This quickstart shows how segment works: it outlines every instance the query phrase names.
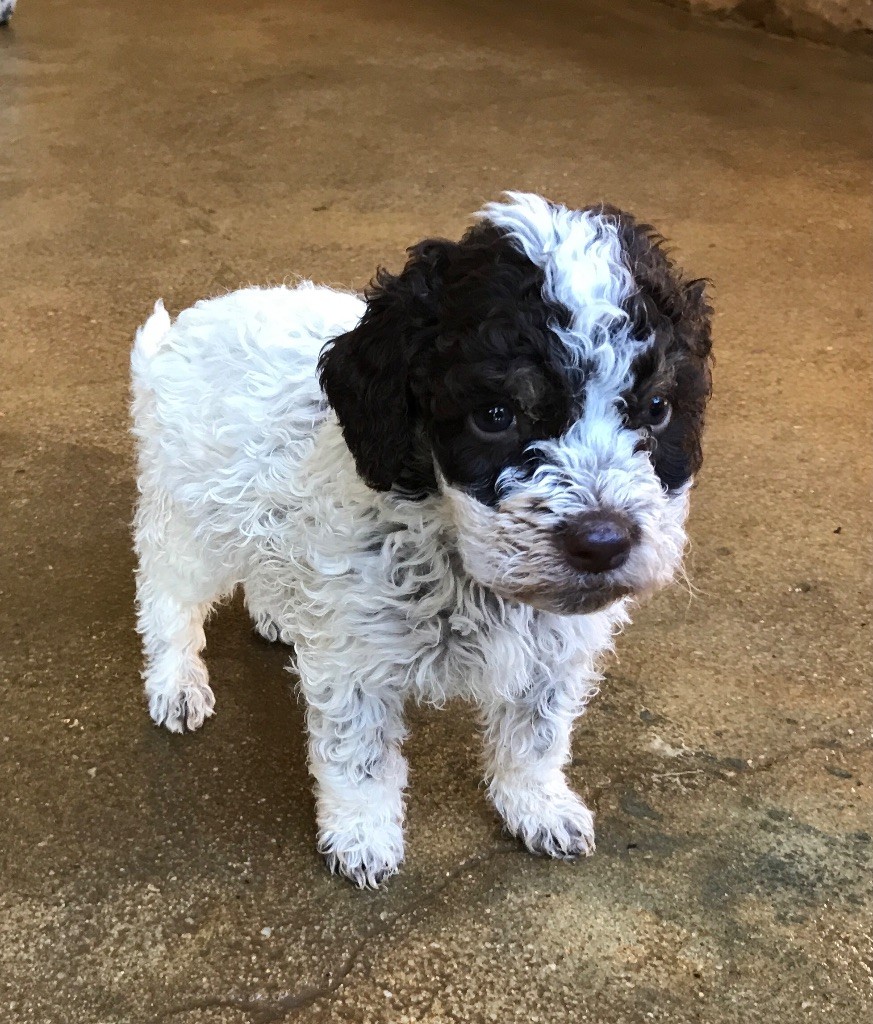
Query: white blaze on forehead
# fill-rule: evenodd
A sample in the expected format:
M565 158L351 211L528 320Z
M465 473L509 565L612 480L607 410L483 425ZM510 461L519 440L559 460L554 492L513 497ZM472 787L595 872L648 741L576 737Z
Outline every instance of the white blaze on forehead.
M637 288L627 263L615 224L609 219L594 211L575 211L550 203L535 194L509 192L507 203L489 203L478 216L507 232L513 243L545 274L544 297L565 307L573 318L568 328L550 325L568 348L574 363L591 365L601 380L608 378L616 384L627 375L632 357L648 344L631 338L629 317L622 306Z
M584 369L585 399L582 414L559 438L534 444L544 461L531 478L511 468L501 473L500 484L505 496L517 490L528 496L538 489L553 510L564 511L561 494L581 509L603 507L628 511L648 502L657 508L662 500L662 491L647 456L636 451L637 433L623 424L622 395L631 384L633 360L652 343L653 338L635 339L625 305L637 289L614 219L594 211L575 211L548 202L535 194L507 193L508 202L488 204L479 216L507 232L510 241L544 272L543 299L562 305L570 315L569 326L550 323L551 330L566 347L571 361Z

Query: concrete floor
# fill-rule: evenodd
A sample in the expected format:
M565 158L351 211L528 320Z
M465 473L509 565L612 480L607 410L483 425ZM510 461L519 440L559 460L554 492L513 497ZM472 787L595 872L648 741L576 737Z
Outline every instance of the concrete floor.
M265 1024L269 1022L740 1022L857 1024L873 1008L871 654L870 151L870 62L622 0L533 5L519 0L161 2L25 1L0 42L0 461L3 512L0 521L0 821L0 1019L11 1024ZM469 213L506 186L536 190L574 205L605 198L652 218L674 241L688 269L716 281L716 388L703 475L694 500L690 565L698 596L674 588L640 611L600 696L578 729L572 778L597 812L599 848L592 860L564 865L530 857L502 837L478 787L476 735L465 705L413 714L408 863L383 893L363 894L328 876L317 856L300 709L290 697L283 652L256 641L239 604L222 610L210 627L208 652L220 713L199 735L178 738L151 726L141 698L128 525L134 493L125 407L130 335L160 294L173 309L243 282L277 281L298 273L342 285L363 285L380 260L397 267L405 246L429 233L460 234Z

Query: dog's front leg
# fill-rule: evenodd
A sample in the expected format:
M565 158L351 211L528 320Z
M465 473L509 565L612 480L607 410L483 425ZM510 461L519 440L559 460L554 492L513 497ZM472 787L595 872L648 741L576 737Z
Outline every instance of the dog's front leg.
M581 799L569 788L563 769L570 756L571 727L581 705L575 686L544 680L532 684L519 697L511 699L496 697L484 707L486 767L490 797L509 832L520 839L531 852L562 858L592 853L594 849L593 816Z
M397 871L403 858L403 793L407 779L407 766L400 749L405 733L402 702L395 690L367 692L358 683L305 689L308 703L310 769L316 780L318 847L332 872L338 872L360 887L375 887Z

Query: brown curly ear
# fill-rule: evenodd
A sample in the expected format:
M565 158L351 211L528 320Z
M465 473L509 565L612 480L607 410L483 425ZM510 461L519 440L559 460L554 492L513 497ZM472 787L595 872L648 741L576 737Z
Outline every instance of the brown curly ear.
M707 288L710 284L709 280L701 278L684 282L682 286L683 302L676 318L678 331L683 341L697 358L712 361L712 340L711 336L712 310L707 293Z
M665 430L659 434L653 457L656 474L668 490L679 489L697 474L702 464L702 439L706 408L712 385L711 327L712 313L706 292L709 282L704 279L687 280L665 250L664 240L651 226L638 223L628 214L612 210L626 260L634 278L636 290L626 305L635 336L641 339L656 335L658 347L644 354L636 371L641 374L646 361L661 360L671 367L674 379L671 399L672 416Z
M420 446L419 407L409 388L410 368L424 358L438 331L438 296L441 273L455 244L441 240L427 240L410 249L408 262L399 276L380 269L367 294L367 308L358 326L333 340L322 351L318 366L319 380L328 401L335 411L360 476L374 489L386 491L398 483L413 490L429 484L434 469L428 452L426 460L416 449Z

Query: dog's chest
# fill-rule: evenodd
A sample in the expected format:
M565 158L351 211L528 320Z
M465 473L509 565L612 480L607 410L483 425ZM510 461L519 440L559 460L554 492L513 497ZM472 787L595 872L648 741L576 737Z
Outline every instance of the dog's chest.
M390 619L402 621L402 639L397 650L400 662L407 662L405 679L418 698L438 703L450 696L463 696L487 703L498 692L509 694L524 689L532 678L557 671L555 650L561 651L561 657L591 663L587 636L578 635L578 623L543 613L525 605L504 601L468 577L457 552L441 533L428 544L421 544L421 537L414 535L397 539L390 565L381 565L380 582L374 589L384 597ZM599 635L596 646L602 646Z
M362 685L400 685L416 698L438 703L454 694L487 701L494 691L509 693L522 689L530 678L561 671L561 664L579 657L590 663L593 648L608 642L608 628L590 636L588 626L500 599L468 575L458 554L454 525L439 495L415 502L374 494L357 481L344 445L320 445L322 458L313 466L305 496L277 530L258 570L276 575L274 588L282 619L297 644L363 681Z

